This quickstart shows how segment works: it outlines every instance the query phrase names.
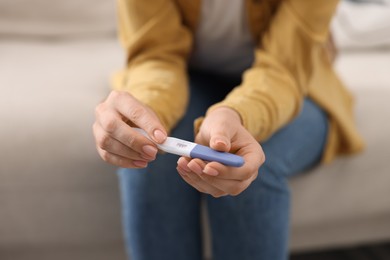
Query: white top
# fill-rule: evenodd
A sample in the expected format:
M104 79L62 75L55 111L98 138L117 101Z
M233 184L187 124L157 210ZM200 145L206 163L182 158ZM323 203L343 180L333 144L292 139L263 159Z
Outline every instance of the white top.
M195 34L194 45L194 51L190 60L190 67L218 73L235 75L240 74L246 69L251 66L254 58L254 49L255 45L249 30L245 2L245 0L202 0L201 19Z

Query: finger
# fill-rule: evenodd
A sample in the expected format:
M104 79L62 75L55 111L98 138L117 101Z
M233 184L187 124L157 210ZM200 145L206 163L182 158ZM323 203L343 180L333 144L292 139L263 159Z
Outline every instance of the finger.
M203 172L203 173L207 175L212 176L218 179L230 180L243 181L251 178L254 173L255 175L258 171L259 167L257 163L255 164L251 162L246 163L242 166L238 168L226 166L217 162L210 162L204 167Z
M113 154L119 155L125 158L133 160L145 160L150 161L156 159L157 148L152 146L144 148L145 151L143 153L139 153L131 149L127 146L113 138L102 129L96 122L93 126L93 132L95 137L96 143L99 148L107 151Z
M220 179L210 176L203 174L205 175L198 176L202 179L207 183L212 186L227 193L227 194L235 196L239 194L248 188L248 187L257 176L257 174L252 175L252 177L244 181Z
M234 168L226 166L217 162L211 162L207 163L199 159L190 159L190 160L187 164L187 166L191 171L196 173L199 175L208 174L206 175L212 176L219 179L233 180L237 180L240 181L244 178L237 173L238 172L237 168Z
M204 172L204 167L205 169L206 164L205 162L199 159L191 159L187 166L194 174L189 176L190 177L194 176L193 177L193 179L196 179L199 183L206 183L203 185L206 185L217 189L218 190L226 192L226 188L222 185L216 186L214 184L217 179L211 176L207 176ZM213 179L213 182L209 181Z
M107 162L114 165L124 168L144 168L149 164L145 161L141 160L131 160L115 154L113 154L109 152L98 147L97 148L98 152L102 159Z
M249 178L242 181L234 180L220 179L216 177L210 176L206 174L202 174L206 164L202 160L194 159L189 162L187 167L197 174L188 174L188 177L192 179L192 181L196 183L196 185L213 192L217 191L221 191L234 196L239 194L247 188L250 184L257 176L257 171L252 173Z
M188 165L187 167L188 163L192 160L190 159L192 158L184 157L183 156L179 158L177 162L178 166L184 170L184 171L188 172L192 171L188 168Z
M246 171L244 168L240 169L229 167L221 166L231 171L222 171L222 174L216 176L212 176L205 174L198 176L211 185L217 188L226 192L231 195L238 195L243 191L257 178L258 174L258 168L251 169L247 167ZM204 167L204 172L206 172L209 165L214 163L209 163ZM235 176L238 178L231 178L231 176ZM214 164L220 165L218 162Z
M103 117L99 118L98 122L101 127L106 134L126 146L138 153L144 158L155 157L157 152L157 148L156 148L154 143L145 137L141 134L134 130L112 111L107 111Z
M253 174L257 173L260 167L265 161L265 156L263 151L261 147L257 142L253 142L243 146L239 151L238 155L240 155L244 157L245 164L239 168L229 167L224 165L217 162L210 162L205 166L203 171L204 173L212 176L216 176L221 179L227 179L243 181L251 178Z
M206 164L203 160L199 159L195 158L197 159L191 159L187 165L190 170L195 173L199 175L203 174L203 170L206 165Z
M178 166L177 170L183 179L190 185L196 189L200 192L204 193L209 194L215 197L220 197L226 195L227 195L227 193L218 189L207 183L203 181L199 177L196 173L190 172L185 171L185 170Z
M167 136L165 129L156 116L153 112L127 92L114 91L111 95L113 95L113 99L117 101L115 105L118 112L139 127L143 129L158 143L164 142Z

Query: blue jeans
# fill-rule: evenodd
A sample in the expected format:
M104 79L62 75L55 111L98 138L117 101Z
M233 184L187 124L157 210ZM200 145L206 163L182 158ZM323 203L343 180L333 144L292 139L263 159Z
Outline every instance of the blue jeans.
M305 99L302 111L296 119L276 133L262 145L267 158L265 164L260 168L258 177L241 195L218 198L202 194L183 181L175 169L178 156L167 154L161 155L145 169L120 169L118 172L120 183L123 213L123 223L127 252L131 260L202 260L202 250L200 212L201 197L205 195L207 206L211 229L213 260L220 260L262 260L280 260L288 258L290 194L287 178L315 166L320 160L326 140L328 125L326 114L309 99ZM189 140L193 139L193 120L204 113L209 106L222 99L235 86L240 83L240 79L191 72L191 99L186 115L172 132L172 136Z

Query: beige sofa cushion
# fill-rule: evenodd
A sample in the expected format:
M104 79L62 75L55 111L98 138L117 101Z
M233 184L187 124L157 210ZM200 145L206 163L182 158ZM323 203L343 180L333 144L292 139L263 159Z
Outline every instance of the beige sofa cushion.
M125 259L106 256L106 251L113 247L122 250L119 197L115 168L105 164L97 154L92 133L92 124L94 120L94 107L109 94L109 75L123 64L124 55L118 44L117 39L110 39L48 42L42 41L0 41L0 118L1 122L0 139L1 148L0 167L0 259L23 259L16 256L25 251L32 254L24 259L94 259ZM69 253L67 258L59 256L49 257L43 256L43 252L56 254L58 250ZM86 257L89 253L93 254L97 250L107 257ZM77 256L77 250L84 250L85 256ZM32 256L42 254L37 258Z
M72 37L77 36L81 37L102 36L115 33L116 28L115 15L115 5L110 0L69 0L65 1L59 0L0 0L0 36L35 37L39 36L48 37Z
M348 246L377 241L388 241L390 237L390 172L389 167L390 141L388 137L390 132L390 122L389 118L390 106L388 100L390 96L390 79L387 72L390 67L390 51L372 51L367 50L356 52L349 51L342 52L336 63L336 68L342 79L354 94L356 102L356 119L357 125L366 143L366 149L361 153L354 156L339 157L336 161L329 165L322 166L307 174L303 174L292 179L291 186L293 192L292 207L292 232L291 248L295 251L333 247Z
M335 41L339 48L344 49L377 48L390 47L390 0L385 0L383 1L366 1L362 3L359 1L341 1L338 8L332 24L332 30Z

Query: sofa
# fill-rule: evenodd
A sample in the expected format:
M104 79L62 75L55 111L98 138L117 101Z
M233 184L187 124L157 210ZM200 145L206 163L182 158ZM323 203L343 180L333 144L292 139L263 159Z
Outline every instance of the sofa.
M82 260L125 259L121 227L119 195L115 168L103 162L96 152L91 127L94 120L94 108L110 91L110 75L124 64L124 54L117 40L114 2L102 0L67 1L51 0L0 0L0 117L1 121L0 140L1 147L0 166L0 260L44 259L78 259ZM390 151L390 142L387 137L390 130L390 105L388 101L390 94L390 48L380 46L360 48L341 48L335 67L356 98L356 116L357 124L368 146L363 153L353 156L340 157L330 165L324 165L291 179L292 199L291 252L301 252L371 243L390 240L390 173L387 162ZM211 255L205 219L205 256Z

